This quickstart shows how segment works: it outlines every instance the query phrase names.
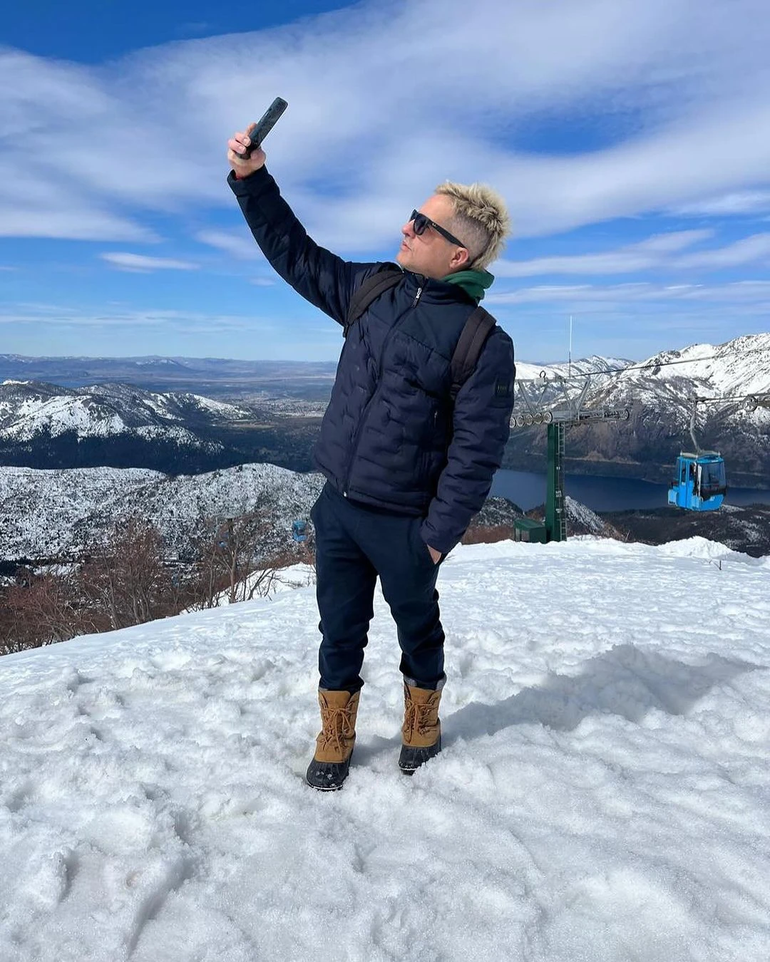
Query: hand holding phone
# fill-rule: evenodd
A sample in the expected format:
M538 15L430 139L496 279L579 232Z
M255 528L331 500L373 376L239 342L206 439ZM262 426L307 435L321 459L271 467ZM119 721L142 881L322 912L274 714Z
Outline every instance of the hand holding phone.
M245 159L250 157L252 151L261 146L262 143L275 124L287 108L288 104L284 99L277 97L263 115L257 123L247 134L250 140L250 144L242 155Z
M253 124L244 132L236 132L228 142L228 159L237 178L244 178L255 172L265 164L266 156L260 145L288 106L287 102L281 98L276 98L257 124Z

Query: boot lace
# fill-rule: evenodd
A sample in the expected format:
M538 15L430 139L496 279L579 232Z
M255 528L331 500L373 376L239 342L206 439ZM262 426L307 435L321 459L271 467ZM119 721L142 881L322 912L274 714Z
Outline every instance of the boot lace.
M322 721L322 748L328 748L331 744L339 754L343 754L345 749L342 738L352 738L354 731L354 725L353 712L347 707L327 707L321 709Z
M418 704L410 700L405 707L405 716L404 727L406 731L413 735L416 730L421 736L428 736L430 729L435 726L430 725L430 714L435 711L435 706L431 704Z

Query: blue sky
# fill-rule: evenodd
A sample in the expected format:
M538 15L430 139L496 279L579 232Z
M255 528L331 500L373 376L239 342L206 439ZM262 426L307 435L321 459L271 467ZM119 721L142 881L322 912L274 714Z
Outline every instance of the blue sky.
M574 353L644 358L657 351L770 330L770 6L762 0L474 0L380 0L345 6L328 2L114 3L103 0L71 0L66 4L39 1L3 13L0 44L0 352L34 355L167 355L257 358L335 359L341 346L339 328L278 281L255 247L226 182L226 139L258 117L277 94L289 100L289 109L266 144L269 167L315 240L351 259L392 259L404 218L444 179L489 182L505 195L514 220L514 235L493 271L498 279L485 303L514 338L520 360L551 361L565 358L570 314L574 319Z

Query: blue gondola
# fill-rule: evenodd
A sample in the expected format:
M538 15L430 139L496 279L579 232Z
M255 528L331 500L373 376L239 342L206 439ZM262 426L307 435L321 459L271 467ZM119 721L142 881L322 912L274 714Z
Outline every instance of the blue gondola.
M692 408L689 429L694 448L694 453L681 452L677 459L674 478L668 490L668 504L692 511L709 511L718 509L723 503L726 490L725 469L724 460L718 452L701 450L695 432L698 404L711 399L694 396L691 400Z
M668 504L689 510L700 511L716 510L722 505L726 491L725 467L723 458L716 452L682 453L677 457L676 468L676 475L668 491Z
M292 525L292 536L294 540L301 543L307 541L307 522L303 520L295 520Z

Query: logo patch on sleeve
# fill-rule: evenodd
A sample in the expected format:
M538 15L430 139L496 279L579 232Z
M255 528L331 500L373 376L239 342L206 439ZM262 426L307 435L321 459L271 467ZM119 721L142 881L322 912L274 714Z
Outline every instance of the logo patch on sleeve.
M500 398L510 398L512 394L512 383L511 381L498 378L495 384L495 397Z

